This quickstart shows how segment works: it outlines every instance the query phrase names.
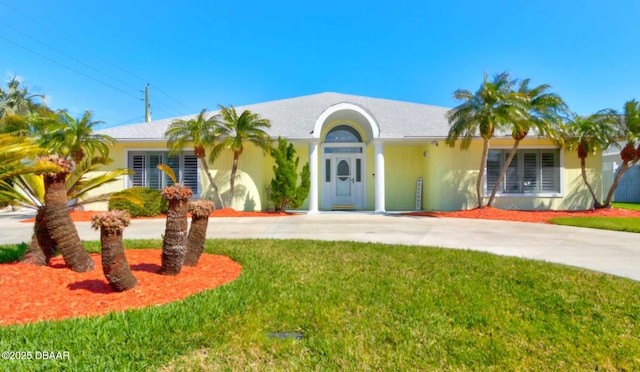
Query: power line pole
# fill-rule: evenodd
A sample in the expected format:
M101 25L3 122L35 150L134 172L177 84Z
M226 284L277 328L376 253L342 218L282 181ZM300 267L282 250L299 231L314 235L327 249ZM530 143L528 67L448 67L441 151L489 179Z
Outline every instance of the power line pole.
M149 84L147 83L145 91L145 122L150 122L151 120L151 112L149 98Z

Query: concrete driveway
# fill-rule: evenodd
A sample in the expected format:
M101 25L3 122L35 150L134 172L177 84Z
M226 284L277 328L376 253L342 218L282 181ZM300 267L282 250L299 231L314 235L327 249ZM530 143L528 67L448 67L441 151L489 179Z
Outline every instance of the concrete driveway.
M488 252L501 255L521 257L575 266L629 278L640 281L640 247L639 234L541 224L501 221L401 216L392 214L380 215L365 213L336 212L283 217L215 218L210 219L207 236L211 238L259 238L339 240L456 248ZM30 240L33 224L18 222L33 215L14 212L2 212L0 216L0 244L17 243ZM165 223L163 219L152 220L134 220L124 233L126 239L144 238L159 239L164 231ZM99 233L91 229L89 222L76 223L79 234L83 240L99 240Z

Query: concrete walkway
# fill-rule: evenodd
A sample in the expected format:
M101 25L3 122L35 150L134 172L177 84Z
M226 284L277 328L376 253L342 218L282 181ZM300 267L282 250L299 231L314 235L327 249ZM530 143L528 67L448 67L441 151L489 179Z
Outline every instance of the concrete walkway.
M283 217L215 218L210 219L207 236L211 238L257 238L339 240L468 249L503 255L521 257L569 265L612 274L640 281L640 247L639 234L540 224L500 221L442 218L416 217L393 215L378 215L362 213L336 212ZM14 212L2 212L0 216L0 244L17 243L30 240L34 224L18 222L33 215ZM126 239L146 238L159 239L164 231L165 219L147 220L134 220L124 233ZM99 240L99 233L91 229L89 222L76 223L81 240Z

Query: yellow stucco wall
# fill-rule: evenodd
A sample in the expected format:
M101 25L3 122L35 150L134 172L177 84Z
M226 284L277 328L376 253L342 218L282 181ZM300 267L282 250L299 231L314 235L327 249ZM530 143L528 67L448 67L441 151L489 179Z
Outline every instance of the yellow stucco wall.
M423 146L419 145L405 145L398 143L392 143L384 145L385 167L385 195L386 209L389 211L406 211L415 210L416 200L416 183L418 177L423 177L424 182L426 159L423 154Z
M272 157L261 149L251 144L246 144L243 152L239 159L235 185L234 198L231 207L238 210L264 210L273 206L267 202L267 188L273 177L273 167L275 163ZM118 143L111 148L110 155L113 160L108 166L101 168L101 172L92 172L90 176L119 168L125 168L127 151L141 151L145 150L158 151L166 151L166 145L162 143L129 142L127 143ZM210 172L215 181L218 185L223 198L227 200L230 189L230 175L232 166L233 156L231 152L223 152L215 162L209 164ZM202 197L212 198L213 192L208 178L205 173L204 168L200 165L199 184ZM117 181L104 186L89 195L95 195L106 192L114 192L122 190L125 186L124 177L120 177ZM308 160L308 144L298 144L294 146L300 159L299 166L299 172ZM99 210L107 210L107 203L94 203L86 205L84 209ZM308 199L304 204L300 209L308 209Z
M425 202L422 207L427 210L438 210L447 211L473 208L477 205L476 198L475 184L478 173L482 148L482 141L475 141L468 150L462 151L458 147L452 148L439 141L439 146L429 145L428 180L425 184ZM571 210L590 208L592 201L590 195L581 177L580 161L575 152L569 152L562 150L560 163L563 168L561 172L562 191L561 195L553 197L505 196L498 196L494 206L499 208L528 210L537 209ZM588 157L586 165L588 178L597 195L601 196L602 192L601 171L602 167L601 154ZM532 139L521 142L519 149L547 147L553 146L550 142L542 139ZM490 148L510 149L513 143L510 139L495 139L490 142Z
M416 178L423 177L422 210L457 210L474 208L476 204L475 183L479 167L482 143L476 140L467 151L447 146L441 139L437 145L432 141L405 143L389 142L384 144L385 167L386 211L415 210ZM235 197L232 207L239 210L262 210L274 207L267 200L267 189L273 176L273 158L251 144L247 144L239 160ZM561 156L562 174L562 195L557 197L532 197L518 196L498 197L495 206L508 209L583 209L591 206L591 198L581 178L579 160L574 152L564 152ZM166 150L165 143L119 143L112 147L110 154L114 161L100 171L106 171L124 167L126 163L126 150ZM369 143L365 148L365 210L373 210L375 206L375 164L374 143ZM210 167L212 175L220 187L223 197L227 197L229 189L229 179L232 162L232 154L225 151ZM602 195L601 170L602 166L601 155L594 155L587 158L587 173L598 196ZM308 160L309 146L306 142L293 142L300 160L299 172ZM524 140L519 148L538 148L542 146L551 146L550 142L536 138ZM122 190L126 182L121 178L91 194ZM210 196L211 192L208 179L200 166L200 188L204 196ZM511 148L511 139L493 139L490 148ZM85 209L106 210L106 203L89 205ZM307 210L309 203L308 198L300 209ZM319 150L319 166L322 161L322 154ZM317 178L322 181L322 174Z

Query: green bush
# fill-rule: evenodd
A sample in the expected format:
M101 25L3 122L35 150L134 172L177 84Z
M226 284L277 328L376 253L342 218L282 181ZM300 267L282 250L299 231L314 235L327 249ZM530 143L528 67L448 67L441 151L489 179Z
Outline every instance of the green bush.
M143 201L143 205L136 205L129 201L118 198L121 193L115 193L109 202L108 206L109 210L128 210L132 218L142 216L151 217L167 212L168 202L162 198L159 190L142 187L133 187L127 190L133 192Z

